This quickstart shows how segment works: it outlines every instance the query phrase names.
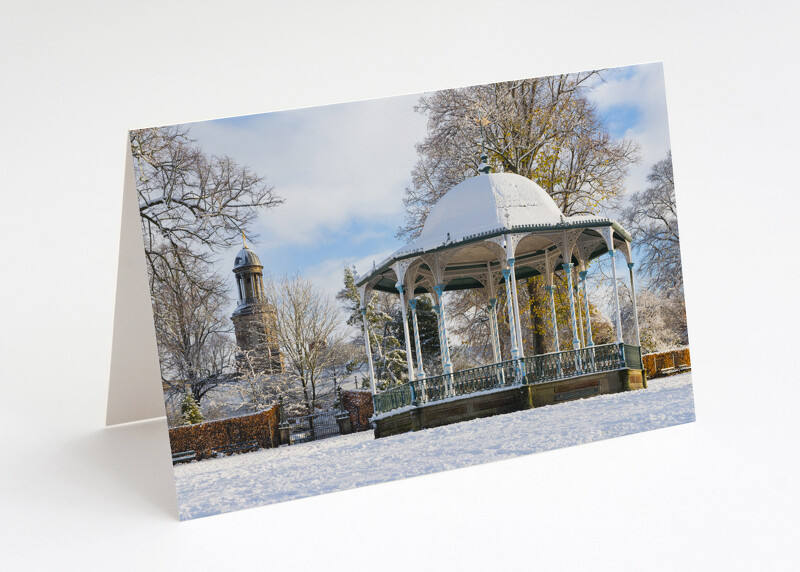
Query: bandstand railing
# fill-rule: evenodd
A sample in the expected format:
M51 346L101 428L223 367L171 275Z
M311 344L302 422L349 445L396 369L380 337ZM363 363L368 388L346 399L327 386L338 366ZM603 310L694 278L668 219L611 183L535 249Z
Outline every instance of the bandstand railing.
M507 361L412 381L375 395L373 399L375 413L379 414L410 406L416 406L480 392L519 385L528 385L550 382L598 372L611 371L625 368L638 369L642 367L641 350L639 346L616 343L533 356L521 359Z

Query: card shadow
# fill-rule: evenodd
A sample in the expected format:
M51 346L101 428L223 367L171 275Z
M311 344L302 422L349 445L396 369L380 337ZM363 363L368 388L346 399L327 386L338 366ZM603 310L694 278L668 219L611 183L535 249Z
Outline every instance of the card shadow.
M169 453L169 445L165 438L167 431L166 418L145 421L103 428L81 436L67 444L72 449L71 453L83 459L89 468L95 470L106 478L126 488L130 493L165 516L178 522L177 498L173 471Z

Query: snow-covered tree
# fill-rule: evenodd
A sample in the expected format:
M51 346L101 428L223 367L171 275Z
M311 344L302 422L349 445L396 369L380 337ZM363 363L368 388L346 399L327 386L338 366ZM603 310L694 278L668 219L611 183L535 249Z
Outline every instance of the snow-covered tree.
M202 262L191 257L182 258L175 248L163 247L158 250L158 255L154 260L155 273L151 275L151 298L163 383L174 393L182 393L187 386L199 404L206 393L225 380L231 369L234 349L228 335L231 325L225 311L228 302L227 293L223 280L209 270Z
M673 169L670 150L664 158L653 165L648 176L649 188L631 195L628 205L623 211L623 221L634 238L633 247L638 260L637 277L644 279L637 288L637 302L640 333L643 350L647 352L660 351L688 344L688 333L683 288L683 281ZM627 336L632 336L633 319L629 292L622 302L623 320Z
M616 205L623 192L623 182L631 164L639 160L637 146L631 141L612 138L587 95L591 84L600 76L600 72L591 72L530 79L441 91L422 97L415 110L428 116L428 135L417 147L419 159L412 172L412 186L405 191L406 221L397 236L414 239L421 230L430 209L436 201L454 186L478 173L480 149L485 146L489 163L496 172L511 172L533 180L549 193L561 210L567 215L596 213ZM519 288L525 354L544 352L552 341L549 301L542 278L532 278ZM473 338L478 347L489 348L488 328L475 323L475 309L485 303L465 293L451 293L447 314Z
M497 171L512 172L533 180L550 194L565 214L595 213L623 191L623 182L629 165L638 160L636 145L630 141L613 139L587 96L589 85L601 72L594 71L445 90L421 97L415 110L428 116L428 135L416 148L420 157L412 172L412 187L405 192L406 224L399 232L401 237L416 238L432 205L455 185L478 173L480 149L485 146L490 165Z
M616 339L615 329L611 318L592 305L591 312L592 337L595 345L602 345L614 343Z
M396 316L401 314L397 296L374 291L366 302L366 317L369 329L370 344L373 354L374 370L378 388L382 390L399 384L405 381L403 377L407 370L406 353L392 325ZM358 336L363 340L363 320L360 308L360 300L355 283L355 269L344 267L344 287L337 295L337 299L343 304L348 314L347 323L359 332ZM350 369L354 371L366 362L366 349L359 353L351 363Z
M191 260L210 263L214 254L231 246L239 239L240 233L248 231L261 210L278 206L282 201L257 173L227 157L213 157L206 154L190 137L188 128L178 125L131 131L130 138L139 203L139 211L145 242L145 251L150 271L158 276L156 261L160 259L166 247L179 257L178 269L182 268Z
M280 396L284 396L284 400L288 405L292 415L299 413L291 406L302 401L302 394L294 376L283 373L274 373L273 371L264 369L264 360L257 350L240 350L237 355L237 378L236 389L248 413L254 413L268 408L278 401Z
M341 351L345 336L343 325L344 319L335 301L316 289L310 281L297 276L285 277L278 279L265 279L266 296L275 309L276 333L286 367L286 374L298 390L300 400L307 414L315 413L318 405L330 406L334 399L332 371L335 364L341 363Z
M223 280L214 274L211 268L215 253L227 248L252 226L260 211L279 205L282 201L258 174L228 157L210 157L190 138L188 129L180 125L131 131L130 137L142 229L149 276L163 380L173 394L179 394L187 383L198 404L205 394L224 379L234 351L226 335L230 330L230 322L224 312L228 295Z
M623 222L634 238L633 246L641 261L640 275L648 279L648 287L653 290L657 290L667 297L675 295L683 296L683 281L672 161L670 150L665 158L653 165L648 176L649 187L645 190L632 194L622 216Z
M685 305L683 297L674 295L668 296L660 291L654 291L645 289L637 293L637 309L640 331L641 346L644 353L664 351L688 345L688 334ZM624 336L626 340L635 340L633 313L633 307L630 296L630 292L625 287L624 296L620 297Z

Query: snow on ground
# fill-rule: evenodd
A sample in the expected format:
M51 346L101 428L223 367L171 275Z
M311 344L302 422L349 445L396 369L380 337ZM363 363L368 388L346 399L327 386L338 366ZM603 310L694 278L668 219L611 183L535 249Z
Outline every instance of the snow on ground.
M691 373L648 381L650 387L645 390L606 395L378 439L370 431L314 442L175 466L175 475L181 519L189 519L347 489L488 462L695 421Z

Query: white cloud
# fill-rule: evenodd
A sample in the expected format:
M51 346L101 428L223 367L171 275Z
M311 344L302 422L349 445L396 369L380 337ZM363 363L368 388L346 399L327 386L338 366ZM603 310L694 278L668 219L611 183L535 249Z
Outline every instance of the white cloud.
M661 63L652 63L610 72L606 77L606 81L597 85L590 96L602 114L617 106L627 106L635 108L639 114L638 121L625 132L624 136L637 142L640 147L641 162L632 167L626 180L626 191L635 192L647 187L647 175L654 163L664 158L670 147L663 67Z
M312 244L330 232L348 232L354 221L385 221L392 233L402 219L402 191L410 182L410 172L416 160L415 144L425 135L425 118L412 110L418 96L398 97L274 113L227 121L205 122L191 125L192 134L208 153L229 155L259 172L286 201L282 206L263 216L257 229L264 249L295 244Z
M356 266L357 276L372 268L373 263L378 264L387 258L394 251L388 250L357 258L331 258L309 267L303 269L303 275L314 283L317 287L328 295L335 296L343 286L343 267Z
M426 117L412 111L419 95L411 95L191 124L191 133L208 154L231 156L261 174L287 202L261 216L256 230L261 236L255 247L265 263L265 270L277 274L299 271L328 295L334 296L342 286L342 267L355 264L360 274L386 258L393 250L391 237L403 217L402 189L410 183L410 172L417 158L414 145L425 137ZM650 166L665 155L669 144L662 64L648 64L607 73L605 82L597 85L590 95L601 113L620 107L635 107L638 119L624 135L639 143L643 161L632 169L626 182L628 192L643 189ZM220 256L219 270L227 277L237 246Z

